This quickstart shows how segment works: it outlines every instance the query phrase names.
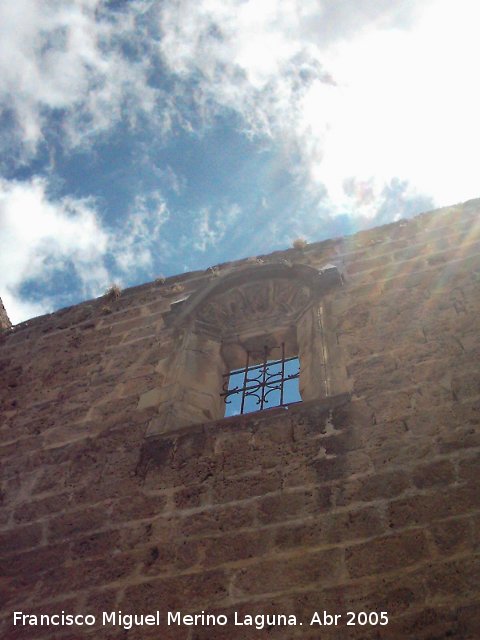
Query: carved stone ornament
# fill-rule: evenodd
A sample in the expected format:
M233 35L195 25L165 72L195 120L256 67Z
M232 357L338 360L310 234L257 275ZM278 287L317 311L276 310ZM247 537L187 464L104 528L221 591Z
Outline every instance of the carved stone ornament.
M256 324L279 317L286 321L295 321L311 302L342 282L338 268L332 265L327 265L321 269L316 269L307 265L291 263L283 259L274 263L247 265L240 269L230 270L219 276L208 280L205 286L187 299L174 303L169 311L164 316L165 326L180 328L196 324L198 329L221 335L226 331L237 330L251 325L252 321Z
M246 325L271 318L280 315L293 318L308 305L311 295L308 287L299 285L298 281L282 278L248 283L220 294L206 302L197 312L197 319L201 322L218 328L237 329Z

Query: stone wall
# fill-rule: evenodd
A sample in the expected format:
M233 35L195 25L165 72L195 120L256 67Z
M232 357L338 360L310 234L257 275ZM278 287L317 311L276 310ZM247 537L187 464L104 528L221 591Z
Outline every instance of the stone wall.
M1 299L0 300L0 332L8 329L11 327L11 323L9 319Z
M0 337L0 370L2 505L0 520L2 636L8 640L32 638L206 640L263 638L352 639L478 640L480 629L480 413L480 200L354 235L262 257L265 262L281 260L318 267L331 262L341 271L344 283L321 298L334 394L285 408L197 424L145 439L147 427L158 415L156 406L138 405L142 395L165 384L157 365L179 345L175 328L164 324L173 303L204 287L224 270L241 268L246 262L220 266L215 272L193 273L127 290L23 323ZM96 627L13 626L12 612L53 614L62 612L98 615ZM167 626L164 617L167 611L226 613L231 621L227 626ZM293 614L304 625L263 628L232 625L235 610L241 620L245 614ZM162 626L121 627L101 624L101 611L162 615ZM347 612L388 612L388 626L345 625ZM315 611L342 615L337 627L308 625Z

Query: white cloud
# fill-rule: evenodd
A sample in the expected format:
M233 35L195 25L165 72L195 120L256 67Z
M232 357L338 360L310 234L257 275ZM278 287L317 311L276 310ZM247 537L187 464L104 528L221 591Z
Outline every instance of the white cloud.
M147 83L148 61L147 56L127 57L121 46L138 38L134 17L142 8L142 3L132 3L130 13L114 12L106 8L101 0L17 0L0 3L0 108L12 114L24 156L34 152L42 138L44 129L49 124L48 115L53 109L61 112L64 130L72 144L85 143L85 138L111 126L122 116L122 108L128 102L127 116L133 123L139 110L151 113L155 105L156 93Z
M121 4L115 11L101 0L17 0L0 4L0 107L13 115L17 129L16 140L25 151L34 152L48 126L62 126L68 144L86 144L92 137L121 120L134 127L142 113L163 132L176 122L189 129L226 108L239 114L246 132L272 138L290 152L286 157L301 157L297 170L313 191L326 185L334 210L369 217L382 203L383 186L394 178L408 181L412 192L433 196L438 205L479 195L473 155L480 137L477 119L479 100L476 79L480 46L475 29L480 13L477 3L465 0L453 4L444 0L366 0L361 3L330 0L165 0L161 3L139 0ZM168 92L152 85L155 55L176 78ZM368 203L348 195L342 185L352 180L371 183L374 196ZM192 103L191 123L185 118ZM52 120L52 109L61 114Z
M0 257L0 294L10 319L15 323L50 311L58 306L58 301L50 298L46 283L68 277L75 298L91 298L102 294L113 281L132 283L138 274L153 269L157 252L166 255L171 248L161 237L161 229L168 216L168 210L159 192L136 198L129 216L123 225L116 230L106 228L92 199L56 198L49 194L47 181L35 178L27 182L0 180L0 235L2 242ZM38 292L44 292L33 299L22 291L22 286L29 282L35 284Z
M433 196L437 204L446 204L478 196L478 184L475 157L480 141L480 130L476 122L480 103L480 94L474 80L476 74L475 61L480 55L480 44L472 31L480 16L480 10L472 3L462 2L454 7L443 2L435 2L420 16L411 30L375 31L361 34L351 43L344 43L328 53L329 65L339 85L338 89L332 92L328 115L329 130L325 134L321 155L309 157L312 180L326 182L333 200L339 203L346 199L342 183L348 177L370 181L375 197L365 208L373 213L384 185L395 176L408 180L416 190ZM315 105L321 111L321 96L310 95L304 115L316 138L323 132L314 118Z
M132 208L125 223L122 228L111 240L109 249L115 260L117 267L127 275L133 271L150 269L154 264L156 254L161 254L164 261L170 251L170 246L161 238L161 229L170 216L165 202L160 192L155 191L147 195L141 195L136 197Z
M44 281L68 266L72 267L81 284L84 297L97 295L109 278L103 262L109 239L101 224L91 201L69 198L53 200L47 194L45 181L37 178L29 182L10 182L0 179L0 236L2 240L2 251L0 255L0 282L1 296L11 320L15 322L50 310L52 305L48 297L33 302L21 296L20 288L27 280Z
M206 207L200 210L194 222L194 233L193 237L183 237L183 245L191 244L196 251L205 252L218 246L220 242L224 239L227 233L237 224L241 211L240 207L235 203L226 207L213 211Z
M201 0L180 3L171 1L162 3L159 20L162 36L160 51L168 67L181 78L195 78L198 84L196 99L204 104L210 102L239 111L251 130L263 133L283 133L302 116L302 99L313 84L333 82L328 67L324 65L325 52L331 43L341 41L364 28L402 23L401 17L408 13L409 2L365 1L360 11L356 2L339 3L335 0L265 0L260 3L255 0Z
M471 0L460 0L455 5L445 0L427 0L422 3L397 0L366 0L362 3L331 0L165 0L161 3L138 0L121 5L122 10L112 10L100 0L18 0L0 4L0 106L13 113L23 149L33 151L52 122L48 115L57 109L69 144L82 144L121 119L134 127L141 112L163 130L177 122L186 128L227 108L240 115L246 132L270 137L303 160L297 168L312 190L326 185L334 209L371 217L380 204L384 185L394 178L410 182L412 192L433 196L438 205L478 195L472 151L478 146L477 118L479 99L475 78L480 46L475 30L480 10ZM149 80L156 54L177 79L168 93L152 86ZM342 184L350 180L373 181L374 198L367 204L346 194ZM185 120L186 106L193 103L192 123ZM466 165L458 171L458 158Z
M461 0L454 4L445 0L427 0L423 3L382 1L340 3L335 0L245 0L193 0L189 2L163 2L160 17L163 36L160 46L164 62L181 78L194 82L198 108L210 115L225 107L241 115L247 131L272 137L302 158L297 172L304 175L311 190L327 187L333 211L372 219L384 202L384 189L394 178L408 182L411 196L432 196L436 204L447 204L479 195L475 156L480 140L478 117L480 97L476 81L480 42L475 31L480 15L480 8L469 0ZM353 182L370 184L367 200L345 191L343 184Z

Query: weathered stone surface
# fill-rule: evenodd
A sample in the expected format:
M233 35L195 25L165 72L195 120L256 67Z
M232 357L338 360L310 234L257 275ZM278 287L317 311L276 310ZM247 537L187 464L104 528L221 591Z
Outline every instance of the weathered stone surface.
M1 300L0 298L0 331L8 329L11 327L11 323L8 317L7 313Z

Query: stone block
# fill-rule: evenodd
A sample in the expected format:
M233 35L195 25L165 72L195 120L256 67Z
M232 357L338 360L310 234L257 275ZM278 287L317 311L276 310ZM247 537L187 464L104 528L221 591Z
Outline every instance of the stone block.
M473 547L472 532L472 528L473 522L466 516L461 518L454 518L431 524L430 531L432 538L440 556L445 557L454 553L471 551Z
M50 520L48 530L48 539L53 542L60 540L68 539L83 534L90 531L94 531L102 528L109 519L109 503L97 506L91 506L84 509L73 511L56 516Z
M217 482L214 480L212 488L211 497L212 502L216 502L225 503L246 500L261 495L269 494L278 491L281 485L281 481L279 475L275 473L258 473L252 476L228 479L219 478Z
M455 471L452 463L448 460L442 460L417 467L413 470L412 477L413 484L418 488L423 489L438 485L447 485L453 483L455 480Z
M275 532L275 544L280 550L288 549L326 546L383 535L386 528L380 511L372 506L368 508L337 512L333 510L325 515L310 514L314 517L305 518L290 526L279 527Z
M219 505L213 508L204 509L200 511L196 510L193 517L189 514L185 514L177 523L179 534L185 537L206 537L231 531L237 531L241 529L254 527L256 515L255 505L250 502L230 506Z
M331 505L331 491L330 487L321 487L284 492L264 497L258 504L258 514L259 522L263 524L268 524L274 522L280 522L284 520L300 518L327 510Z
M204 564L207 568L211 568L228 563L237 563L240 561L249 560L253 558L258 559L270 552L272 545L273 532L269 529L261 529L253 532L247 531L239 533L228 534L202 541L202 546L204 550Z
M444 487L436 491L399 499L391 502L388 509L390 525L394 528L403 528L409 526L423 524L446 518L470 513L478 504L478 488L474 486L459 486Z
M8 529L0 532L0 555L3 556L3 555L15 552L19 552L29 548L35 547L39 545L43 536L43 528L42 524L37 522L31 525L28 525L21 527L16 526L12 529Z
M477 556L470 556L469 558L450 560L444 563L436 563L430 566L426 579L426 586L429 593L432 598L436 598L452 596L456 599L463 597L470 599L473 597L480 598L480 558Z
M226 573L222 570L215 570L207 572L185 574L178 576L145 580L128 588L120 604L121 609L132 611L156 611L160 602L164 611L171 611L180 610L186 605L190 610L208 606L212 608L226 600L228 595L228 579Z
M329 550L307 553L303 553L299 555L278 557L257 562L253 565L237 570L234 575L232 589L236 596L258 595L265 593L285 592L290 589L304 588L310 586L322 587L337 582L343 575L343 553L338 549Z
M409 476L404 470L397 470L381 473L375 473L342 483L339 483L335 490L336 497L335 501L337 506L345 506L359 502L370 502L380 500L390 499L398 496L410 488L410 481Z
M405 531L401 534L376 538L368 542L349 547L345 551L345 560L349 575L353 578L370 575L375 575L403 568L425 560L429 557L429 550L424 531L420 530Z
M175 396L176 385L167 385L167 386L155 388L149 390L141 394L137 406L138 410L142 410L147 408L159 406L163 402L167 401Z

